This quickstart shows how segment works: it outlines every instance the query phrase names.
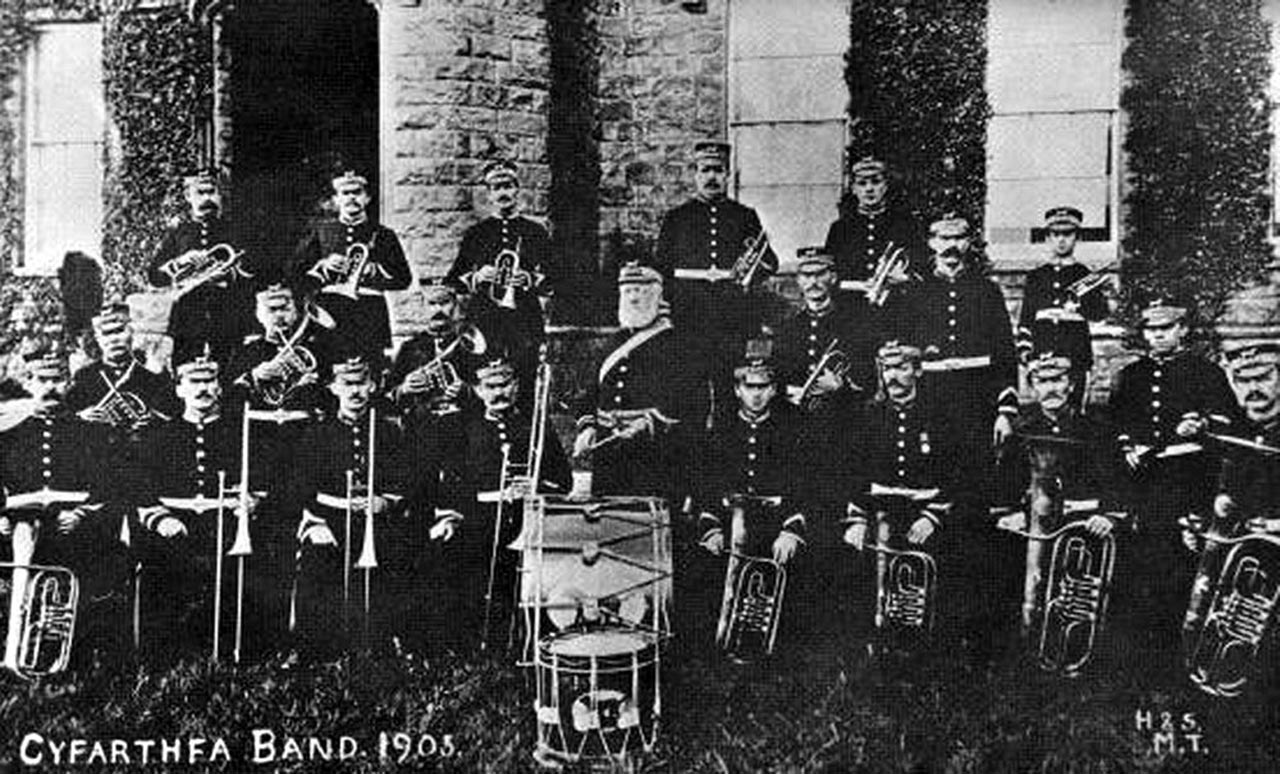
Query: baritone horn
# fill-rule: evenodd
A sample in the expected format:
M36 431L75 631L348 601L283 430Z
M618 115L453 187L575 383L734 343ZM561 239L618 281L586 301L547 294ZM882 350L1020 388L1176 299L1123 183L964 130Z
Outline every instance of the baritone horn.
M30 679L64 670L69 662L74 633L79 593L79 584L74 574L65 568L31 564L36 542L36 526L28 521L14 523L12 537L13 563L0 563L0 570L9 569L10 582L7 588L0 582L0 600L7 594L7 628L1 665L22 678Z
M717 633L717 644L730 658L740 662L751 662L770 656L773 652L780 622L787 578L786 567L770 558L750 556L730 551L725 591Z
M882 517L877 521L877 540L872 550L876 551L877 589L875 616L875 626L882 636L894 637L903 636L926 638L931 634L935 620L937 569L934 557L925 551L893 548L889 546L890 528L888 521Z
M208 248L191 250L170 260L160 267L161 271L169 275L175 298L179 298L212 280L238 267L240 261L244 254L244 250L237 250L228 243L219 243Z
M1053 539L1053 548L1045 590L1043 619L1037 656L1042 669L1069 677L1077 676L1092 657L1098 635L1104 626L1117 543L1112 533L1100 538L1087 529L1083 520L1071 522L1042 539Z
M1206 540L1229 549L1213 588L1212 597L1202 624L1191 640L1187 656L1187 666L1191 681L1204 692L1221 697L1234 697L1243 693L1260 666L1258 657L1262 643L1271 626L1277 602L1280 598L1280 537L1267 533L1254 533L1228 539L1212 531L1205 534ZM1204 556L1212 556L1210 546Z

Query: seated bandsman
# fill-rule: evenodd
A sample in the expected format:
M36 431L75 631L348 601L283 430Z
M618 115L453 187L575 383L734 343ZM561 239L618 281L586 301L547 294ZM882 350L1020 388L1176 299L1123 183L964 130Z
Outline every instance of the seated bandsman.
M573 457L584 462L589 459L592 476L575 481L575 489L606 495L664 496L673 504L682 503L688 490L689 443L706 415L706 388L689 360L690 350L676 333L662 298L663 276L655 269L629 263L619 271L619 323L623 329L616 344L600 365L596 382L586 403L591 413L579 417Z
M236 519L254 516L260 498L253 494L268 467L260 457L250 456L250 494L240 497L243 442L242 416L223 408L220 367L207 353L178 364L176 393L184 406L179 417L150 427L142 437L139 450L143 485L138 513L143 532L138 542L142 559L140 622L145 626L140 639L145 650L161 656L208 649L211 641L214 570L218 551L226 554L236 533ZM221 594L223 622L230 622L234 604L231 565L228 559ZM222 546L217 545L218 517L224 518ZM263 550L263 536L256 530L257 550ZM253 609L254 618L265 617L264 609ZM220 633L230 648L229 628Z
M457 436L461 428L461 413L476 408L476 399L468 385L488 348L487 339L479 330L464 320L457 286L447 279L433 278L422 283L426 320L426 329L403 344L398 352L388 378L389 393L408 426L419 428L438 425L445 434Z
M371 362L377 362L391 346L390 316L384 292L408 288L413 277L396 232L370 218L367 210L371 201L367 178L352 171L345 171L332 178L334 217L315 222L295 250L291 266L291 280L331 316L344 349L362 352Z
M66 400L67 408L87 420L108 424L117 430L116 437L122 440L143 426L157 419L167 419L177 414L179 408L168 379L147 369L133 349L129 307L121 302L113 302L103 306L99 314L92 318L94 336L101 353L101 359L84 367L73 376Z
M932 611L937 607L936 584L919 597L917 607L894 603L896 591L911 592L919 589L897 590L898 575L888 573L889 550L925 551L936 556L938 539L933 536L949 518L960 482L955 458L958 446L945 414L933 403L921 394L922 359L920 348L890 340L877 351L882 390L865 408L864 424L856 438L850 438L845 458L849 489L842 540L860 552L868 547L868 531L877 550L875 624L880 644L889 649L898 636L913 640L927 637L932 626ZM924 573L904 573L922 584ZM945 585L955 587L957 582L948 577Z
M766 556L789 568L805 541L806 523L801 488L804 466L798 413L788 402L776 400L777 388L769 341L752 340L734 374L738 410L733 418L712 429L703 449L694 500L699 512L699 543L715 556L729 548L731 552L729 578L738 556Z
M305 505L298 528L299 558L296 581L295 630L302 646L324 654L356 634L365 623L362 608L366 576L377 590L371 597L370 626L376 641L396 633L404 618L389 619L404 601L409 550L422 544L407 516L403 499L412 492L412 478L428 479L439 475L436 471L422 469L393 418L370 410L376 387L370 364L361 355L333 363L330 389L338 401L334 417L307 427L296 450L295 471L300 499ZM370 514L374 520L372 530L365 523ZM372 545L364 539L372 533Z
M184 178L184 192L189 211L188 217L173 227L166 235L151 262L148 272L148 280L155 288L194 287L175 300L170 314L168 332L173 341L173 362L183 362L199 354L206 344L211 345L215 359L221 360L232 353L247 331L252 300L247 280L256 269L254 264L261 262L243 229L237 228L224 216L221 185L215 170L198 170Z
M493 631L505 633L512 607L518 555L507 548L521 531L523 498L529 487L528 466L531 416L519 406L519 385L512 362L500 355L476 369L474 389L484 410L470 416L465 425L465 453L462 459L464 490L473 494L473 505L469 508L461 528L461 539L451 558L458 564L452 581L462 617L456 619L471 638L487 625ZM569 462L553 427L545 427L538 492L568 493L572 481ZM504 481L504 460L509 466L518 466L524 476ZM480 621L486 595L490 595L491 621ZM501 525L496 522L499 500L503 500Z
M1126 464L1126 505L1135 522L1132 601L1128 606L1135 630L1146 632L1154 649L1175 649L1194 570L1194 558L1183 549L1180 526L1189 513L1209 513L1218 465L1197 441L1212 417L1235 417L1235 401L1223 371L1217 365L1191 352L1184 343L1189 331L1186 308L1155 298L1142 311L1142 334L1150 351L1118 372L1110 399L1110 414Z
M1011 456L1019 467L1020 490L1025 508L1023 525L1013 525L1017 531L1035 534L1050 534L1068 522L1086 517L1086 528L1099 538L1110 534L1122 514L1119 510L1119 492L1115 476L1121 460L1110 427L1091 414L1084 413L1073 398L1080 374L1065 351L1058 351L1046 346L1033 354L1027 361L1028 382L1036 402L1023 407L1015 424ZM1021 633L1030 637L1043 595L1043 578L1048 569L1052 545L1042 540L1028 540L1022 606Z
M65 407L69 379L65 349L54 339L31 339L22 352L21 385L29 397L22 402L24 418L0 435L0 480L4 488L4 510L0 512L0 553L9 561L66 567L76 574L81 584L81 610L87 613L86 604L106 600L119 588L124 562L119 505L125 495L130 471L121 468L119 455L112 457L106 425L83 421ZM82 616L78 636L90 630ZM124 610L116 610L117 623Z

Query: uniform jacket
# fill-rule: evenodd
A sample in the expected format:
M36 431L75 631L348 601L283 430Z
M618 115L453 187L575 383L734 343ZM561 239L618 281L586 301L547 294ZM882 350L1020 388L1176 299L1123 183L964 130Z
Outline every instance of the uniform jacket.
M248 400L254 409L280 409L313 412L329 408L332 398L325 385L329 377L329 370L334 360L336 347L332 333L309 318L304 316L298 326L287 336L294 350L304 349L315 358L317 379L314 383L296 389L284 390L282 384L259 383L252 373L255 367L276 358L284 348L284 341L276 337L269 337L261 330L246 337L228 369L230 384L234 386L233 399L237 402ZM267 400L268 389L283 392L285 398L277 405Z
M75 373L66 398L66 406L73 413L95 406L109 393L108 380L115 385L117 392L135 394L148 408L170 419L181 412L181 402L177 397L171 380L166 376L149 371L137 357L131 356L122 368L115 368L101 361L93 362Z
M1150 356L1144 356L1126 366L1117 374L1110 403L1111 415L1121 443L1161 447L1182 442L1174 430L1187 413L1196 412L1204 416L1215 415L1235 417L1236 403L1224 373L1217 365L1189 352L1182 352L1167 358L1157 359Z
M464 276L484 266L494 264L498 254L506 249L519 252L521 271L542 275L543 281L533 288L516 288L514 294L515 310L508 310L498 307L491 297L491 292L501 293L486 285L477 285L471 299L468 314L491 338L514 334L540 341L543 337L543 316L539 297L549 297L566 280L564 267L553 258L550 236L541 224L525 216L517 215L511 218L489 217L471 226L464 232L458 255L446 276L450 282L463 282Z
M925 233L917 217L905 207L891 199L884 211L871 217L855 209L830 224L825 243L826 250L835 257L837 271L841 280L864 281L872 276L881 257L891 243L895 249L903 247L912 267L919 271L925 256Z

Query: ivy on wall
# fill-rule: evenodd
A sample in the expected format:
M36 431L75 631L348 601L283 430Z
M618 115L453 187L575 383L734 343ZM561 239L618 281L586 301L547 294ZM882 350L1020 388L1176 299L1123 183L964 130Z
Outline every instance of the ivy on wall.
M881 155L901 178L911 206L929 218L949 209L961 212L980 230L986 194L985 173L986 127L990 111L985 91L987 3L983 0L853 0L851 4L851 42L846 58L845 78L850 94L851 143L848 152L851 161L870 153Z
M107 17L104 38L104 73L109 120L112 128L108 149L109 163L105 182L104 281L109 293L124 294L144 288L145 269L173 216L183 210L181 175L200 162L201 128L208 124L212 101L212 69L209 32L193 23L179 6L147 12L120 12Z
M1272 254L1266 233L1272 207L1267 187L1271 140L1267 91L1271 71L1269 32L1258 0L1129 0L1127 24L1128 45L1121 62L1129 77L1120 101L1129 118L1125 146L1128 155L1129 189L1126 199L1123 275L1125 282L1125 306L1130 316L1152 295L1167 295L1184 302L1194 302L1203 321L1216 319L1230 293L1260 278Z

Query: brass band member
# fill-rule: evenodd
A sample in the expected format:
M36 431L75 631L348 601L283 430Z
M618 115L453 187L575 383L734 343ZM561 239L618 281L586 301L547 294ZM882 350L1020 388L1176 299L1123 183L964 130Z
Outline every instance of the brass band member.
M374 447L370 450L370 410L376 387L370 364L360 355L333 363L330 389L337 399L336 416L308 427L299 445L295 469L304 510L298 529L299 555L296 582L296 630L302 647L323 654L342 643L343 633L356 633L363 594L363 580L352 566L363 549L364 522L369 502L369 465L372 456L374 489L371 507L376 526L374 547L382 592L374 596L379 632L385 615L399 605L408 558L403 551L415 545L413 532L401 506L410 489L410 476L438 475L433 471L415 470L400 429L388 416L374 415ZM352 514L351 542L347 543L346 522L348 506ZM350 583L344 602L344 576ZM343 620L344 604L350 620Z
M246 253L243 259L218 276L177 299L170 313L168 332L173 341L173 362L184 362L200 353L207 342L212 348L215 358L221 361L230 354L248 332L252 300L248 286L243 280L256 269L248 238L224 217L221 183L215 170L199 170L184 178L184 191L189 210L188 217L167 233L149 267L148 280L155 288L167 288L173 285L175 276L180 276L204 256L204 252L221 245Z
M475 370L473 387L484 409L469 416L465 426L464 488L473 498L462 526L461 542L452 553L459 565L452 578L464 618L453 619L464 622L469 637L478 633L492 552L498 500L505 495L502 530L498 537L497 569L493 583L493 622L507 622L511 616L518 555L507 548L521 531L523 494L527 489L528 479L507 482L510 492L501 492L504 454L510 464L525 465L529 455L530 415L520 407L517 374L510 360L498 355ZM570 463L553 428L547 429L538 491L568 493L571 483ZM505 638L506 626L496 627Z
M749 341L746 356L734 372L738 409L735 417L713 428L703 450L695 501L699 511L699 543L715 556L728 548L735 554L769 557L789 568L805 542L806 520L799 484L804 466L797 411L785 401L776 401L777 387L768 342Z
M590 453L593 491L603 495L666 496L670 502L682 503L688 487L687 469L690 437L705 415L705 388L686 361L688 352L664 310L662 275L652 268L630 264L619 270L619 322L623 329L619 343L602 362L589 405L594 412L580 417L573 455L582 461Z
M1092 346L1088 322L1104 320L1109 310L1101 285L1096 285L1086 291L1080 283L1091 275L1090 269L1077 261L1074 253L1083 223L1083 214L1079 209L1068 206L1058 206L1045 211L1044 226L1051 259L1027 274L1019 320L1019 336L1031 346L1033 340L1044 336L1046 327L1055 338L1064 334L1051 332L1056 329L1069 330L1066 353L1077 372L1073 378L1078 390L1085 390L1085 378L1093 366Z
M384 292L409 288L412 274L398 237L390 228L378 224L369 216L368 207L371 201L367 178L351 170L332 177L334 217L315 222L295 250L292 262L292 279L332 317L344 348L362 352L373 362L391 346L390 319Z
M66 408L65 397L68 386L66 351L55 339L32 339L24 350L21 383L27 395L24 419L0 435L0 481L4 485L5 509L0 514L0 555L9 556L13 531L20 522L34 523L36 542L33 563L67 567L80 579L82 603L105 600L117 589L125 552L119 540L121 525L118 510L130 471L120 467L119 456L111 457L108 426L82 420ZM123 610L113 611L119 625ZM82 635L91 627L81 626L77 633Z
M748 338L759 331L765 301L754 289L777 269L777 261L755 210L727 197L730 145L722 142L700 142L693 145L695 197L664 215L652 262L662 275L673 307L673 320L680 331L698 332L716 393L716 403L721 413L730 415L736 402L732 397L732 370ZM734 268L748 252L755 256L747 270L735 273Z
M465 285L471 294L466 316L496 345L505 348L513 357L525 396L531 398L531 388L539 344L544 340L544 310L548 300L561 283L563 271L552 255L550 236L544 226L521 213L519 176L516 163L501 158L486 165L482 174L492 215L465 229L458 255L447 275L449 281Z
M141 439L140 451L144 488L138 495L140 521L144 531L139 542L143 559L141 620L147 627L141 638L144 647L158 656L177 656L180 652L206 649L211 638L213 570L217 552L230 549L239 505L242 438L241 418L223 410L219 364L204 354L177 365L176 393L184 405L179 417L150 427ZM224 545L216 545L218 502L224 499ZM251 482L263 480L262 458L251 456ZM232 595L224 592L223 621L230 621ZM247 501L252 515L258 500L251 494ZM254 534L261 549L262 535Z
M1150 351L1117 373L1110 402L1111 416L1128 469L1128 509L1136 521L1132 590L1135 597L1127 607L1135 617L1135 630L1146 632L1152 648L1168 652L1178 644L1178 632L1195 563L1181 545L1179 522L1190 513L1208 513L1216 465L1193 442L1213 415L1233 417L1236 406L1222 369L1186 349L1185 340L1188 334L1187 309L1157 297L1142 310L1142 334Z
M457 286L446 279L435 278L422 283L426 329L403 344L396 357L389 376L390 394L409 425L417 427L443 423L449 427L441 431L457 437L461 428L461 413L475 407L475 397L467 384L489 346L487 338L463 319Z
M230 370L233 382L255 409L270 410L278 409L293 414L312 414L327 406L329 397L322 383L330 365L335 345L330 331L317 323L315 319L301 310L294 289L281 282L270 282L256 293L255 316L259 329L245 338ZM294 418L281 416L281 422Z
M129 433L159 417L168 418L177 414L178 406L167 378L148 370L133 349L129 307L123 303L108 303L92 320L94 334L102 359L84 367L73 377L66 401L68 409L91 421L102 422Z
M1208 524L1196 525L1228 539L1252 532L1280 533L1280 506L1275 495L1280 489L1280 466L1276 458L1280 451L1280 349L1273 343L1224 343L1222 357L1232 390L1244 416L1227 428L1224 435L1240 443L1220 443L1215 446L1223 458ZM1203 551L1184 625L1185 636L1189 641L1202 624L1211 592L1229 548L1203 539L1198 531L1184 530L1184 541L1190 549Z
M850 196L842 202L841 215L829 228L825 245L835 259L836 270L841 281L865 281L873 275L881 257L887 250L902 248L912 269L918 271L925 254L925 234L919 219L890 186L888 167L882 159L869 155L860 158L851 165ZM906 275L894 279L905 280Z
M872 545L936 552L938 541L934 536L948 518L960 483L956 462L957 444L946 413L923 395L921 350L914 346L890 340L877 353L881 384L880 392L866 406L863 426L845 453L848 486L843 541L860 552ZM933 496L913 497L905 493L915 490L922 493L934 490ZM876 561L877 572L883 576L884 563ZM881 577L879 585L892 581Z
M1071 342L1064 342L1063 353L1046 347L1039 350L1028 360L1028 382L1035 396L1035 403L1024 407L1016 421L1013 458L1019 462L1028 519L1043 533L1051 533L1073 518L1063 512L1071 502L1098 500L1097 512L1087 519L1088 531L1101 538L1111 533L1119 516L1119 494L1115 473L1120 463L1111 428L1091 414L1085 414L1074 400L1075 380L1082 377L1066 353ZM1022 635L1028 636L1043 597L1043 579L1049 568L1050 544L1030 539L1027 550L1027 575L1022 602Z

